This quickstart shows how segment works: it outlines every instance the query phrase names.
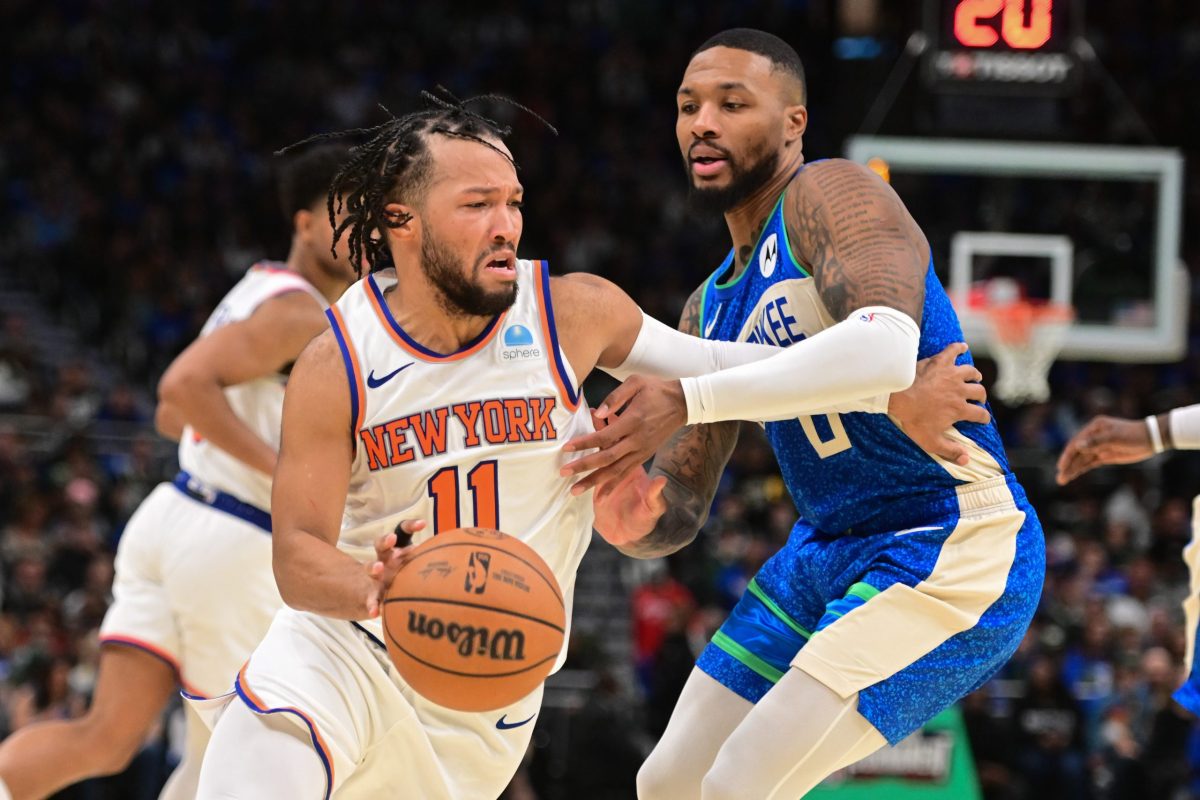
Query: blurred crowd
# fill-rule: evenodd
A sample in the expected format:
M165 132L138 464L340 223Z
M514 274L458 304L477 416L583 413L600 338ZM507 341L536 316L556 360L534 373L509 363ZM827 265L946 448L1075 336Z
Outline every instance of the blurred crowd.
M438 84L462 95L500 91L535 109L559 130L555 139L531 119L498 105L493 112L510 122L528 202L523 254L549 258L555 270L599 272L628 288L650 313L670 321L728 246L721 223L689 214L673 131L675 86L692 47L724 26L751 25L776 32L793 42L810 72L808 158L839 155L918 20L910 4L874 4L869 58L848 60L835 44L847 23L834 0L694 4L623 0L501 0L470 16L446 4L238 0L198 4L13 0L0 5L0 210L0 602L0 735L37 719L79 715L95 682L96 628L109 601L113 554L123 525L142 497L174 468L173 451L151 431L154 382L240 273L259 257L285 254L288 231L270 192L271 151L316 132L373 125ZM981 781L994 798L1171 798L1200 796L1200 729L1171 700L1187 649L1180 603L1189 591L1180 552L1190 538L1191 498L1200 491L1200 456L1176 453L1141 466L1103 470L1062 490L1053 483L1053 460L1071 433L1096 412L1133 417L1200 400L1200 348L1170 366L1057 365L1050 404L995 409L1010 455L1046 526L1049 565L1041 609L1019 653L997 679L962 704ZM664 562L629 569L633 683L600 693L645 728L645 743L660 733L695 656L762 562L784 541L796 516L767 445L751 425L746 427L699 542ZM1087 4L1087 33L1130 105L1122 110L1109 88L1090 87L1067 110L1061 139L1141 144L1130 114L1143 118L1159 145L1183 148L1189 161L1183 258L1200 269L1200 111L1183 76L1200 74L1200 11L1185 3L1096 0ZM73 791L75 797L152 797L171 756L156 739L127 775ZM936 202L907 197L937 250L955 227ZM901 127L920 119L911 97L903 95L893 117ZM603 647L575 658L575 666L604 667ZM536 779L512 796L538 797Z

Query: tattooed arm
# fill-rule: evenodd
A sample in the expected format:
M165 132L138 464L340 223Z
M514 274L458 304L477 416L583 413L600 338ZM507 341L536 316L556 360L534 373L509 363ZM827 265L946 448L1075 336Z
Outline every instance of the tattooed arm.
M812 164L801 171L789 191L785 214L789 237L798 257L810 266L823 303L835 321L845 320L852 311L869 306L885 306L903 312L920 325L924 300L924 286L930 255L926 239L891 187L866 167L853 162L837 159Z
M588 474L576 484L575 491L612 486L629 477L632 465L641 463L680 426L740 420L770 421L812 413L856 398L904 392L915 379L929 250L926 240L893 191L871 171L851 162L837 160L812 165L803 170L789 189L786 216L797 257L811 266L821 299L836 324L761 361L675 382L635 377L623 383L604 401L611 414L609 426L568 443L566 450L597 450L566 465L565 474ZM965 453L944 453L960 464ZM933 444L940 453L940 433L934 431Z
M655 456L649 475L638 466L611 491L596 493L594 500L597 532L627 555L639 558L655 558L673 553L692 541L706 520L720 477L736 443L740 422L722 422L684 427L665 443ZM699 318L703 291L701 287L688 299L678 329L693 336L700 333Z

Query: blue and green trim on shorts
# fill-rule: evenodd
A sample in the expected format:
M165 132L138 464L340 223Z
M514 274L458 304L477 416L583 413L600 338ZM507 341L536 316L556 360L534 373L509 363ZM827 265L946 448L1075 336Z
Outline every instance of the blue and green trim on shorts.
M814 630L810 631L795 620L762 590L756 580L752 579L741 599L728 618L711 640L711 645L738 662L771 685L777 683L789 669L792 660L808 640L853 609L859 607L880 592L868 583L854 583L842 598L829 603ZM705 667L705 657L701 655L700 667L711 674Z

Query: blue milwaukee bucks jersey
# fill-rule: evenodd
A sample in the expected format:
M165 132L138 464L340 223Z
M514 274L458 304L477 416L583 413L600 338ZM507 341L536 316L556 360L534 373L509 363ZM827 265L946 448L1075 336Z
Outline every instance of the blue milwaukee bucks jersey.
M957 486L1010 472L995 424L958 423L951 435L970 452L970 462L962 467L921 451L889 415L855 412L806 416L765 423L765 430L777 457L784 480L804 521L828 533L897 530L929 518L931 513L957 510ZM813 278L793 255L785 227L781 195L742 274L733 279L733 251L704 285L700 325L706 339L756 342L785 348L836 324L819 297ZM958 320L930 262L927 273L918 358L925 358L964 338ZM961 356L958 363L970 363L970 353Z

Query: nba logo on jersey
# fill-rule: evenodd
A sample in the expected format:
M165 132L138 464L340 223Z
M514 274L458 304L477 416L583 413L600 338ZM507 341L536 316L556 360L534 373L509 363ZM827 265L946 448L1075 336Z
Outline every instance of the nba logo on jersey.
M513 324L505 328L502 335L504 349L500 350L502 359L506 361L540 358L542 354L540 348L536 346L533 334L526 326L519 324Z
M778 260L778 238L777 234L772 232L763 243L759 253L759 266L763 277L770 277L775 270Z

